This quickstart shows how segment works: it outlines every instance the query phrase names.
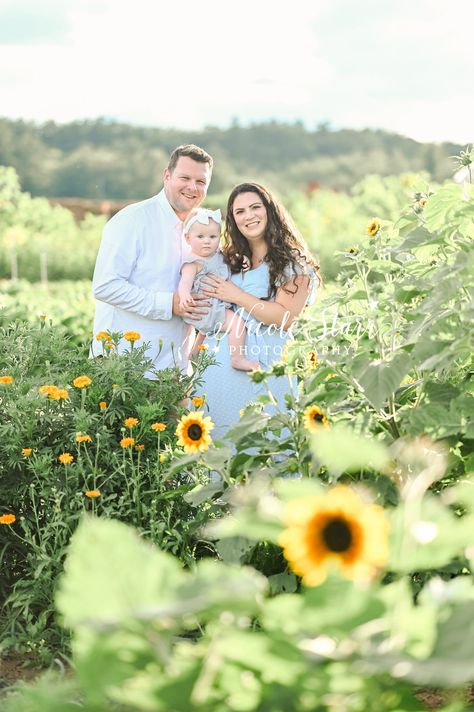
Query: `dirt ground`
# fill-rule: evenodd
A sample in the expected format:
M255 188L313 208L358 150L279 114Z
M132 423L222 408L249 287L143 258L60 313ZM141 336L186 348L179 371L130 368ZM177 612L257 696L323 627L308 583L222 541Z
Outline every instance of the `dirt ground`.
M31 682L43 672L44 668L38 667L31 656L16 654L8 654L0 658L0 696L3 689L7 688L19 681ZM438 690L420 690L416 697L421 701L428 711L439 709L450 700L449 694ZM466 692L466 700L469 704L469 709L474 710L474 686Z

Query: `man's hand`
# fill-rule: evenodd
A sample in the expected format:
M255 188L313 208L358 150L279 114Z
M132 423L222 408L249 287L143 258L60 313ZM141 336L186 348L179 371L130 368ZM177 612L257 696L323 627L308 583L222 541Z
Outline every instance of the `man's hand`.
M209 312L210 303L207 296L203 294L194 293L191 295L194 305L190 305L185 307L181 307L179 293L175 292L173 295L173 302L172 313L177 316L189 318L193 320L198 321L201 317Z

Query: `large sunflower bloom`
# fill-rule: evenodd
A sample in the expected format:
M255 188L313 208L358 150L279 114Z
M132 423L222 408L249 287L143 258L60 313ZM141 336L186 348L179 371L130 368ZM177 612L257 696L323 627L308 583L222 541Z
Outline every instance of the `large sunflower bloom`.
M212 442L209 434L214 426L214 424L209 416L205 417L203 411L196 411L183 416L180 420L176 429L176 434L178 437L178 445L182 446L186 453L192 453L207 450Z
M346 486L338 485L325 494L291 501L287 505L282 518L288 527L280 534L279 541L291 569L303 578L303 582L309 586L317 586L325 580L329 567L335 567L347 578L360 581L370 580L387 561L388 553L388 521L382 506L364 503L356 493Z
M303 415L303 419L304 427L308 430L312 432L317 430L322 427L328 427L328 421L327 417L325 413L319 406L315 405L311 405L305 408Z

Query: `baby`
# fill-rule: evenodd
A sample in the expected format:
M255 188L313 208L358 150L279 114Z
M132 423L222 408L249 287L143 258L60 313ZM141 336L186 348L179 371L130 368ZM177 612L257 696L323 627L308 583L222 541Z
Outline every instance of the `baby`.
M183 260L178 292L182 309L195 303L191 295L200 291L201 278L211 273L225 279L230 278L230 271L219 249L221 217L220 210L212 211L208 209L199 208L192 211L185 222L183 230L185 239L191 249L191 254ZM209 312L198 321L184 317L185 322L194 325L199 331L192 353L196 352L197 347L204 339L206 335L221 331L228 333L231 362L234 369L248 371L260 368L258 363L243 357L246 337L246 331L243 319L231 309L230 305L216 298L210 298L211 306Z

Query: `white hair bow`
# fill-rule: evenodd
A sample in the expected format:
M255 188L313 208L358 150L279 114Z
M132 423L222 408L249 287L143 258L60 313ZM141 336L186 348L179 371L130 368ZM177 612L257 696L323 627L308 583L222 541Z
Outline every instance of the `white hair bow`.
M208 225L211 219L220 225L222 221L222 216L220 208L214 211L204 208L199 208L196 213L185 222L183 229L185 233L189 232L192 225L196 222L203 224Z

